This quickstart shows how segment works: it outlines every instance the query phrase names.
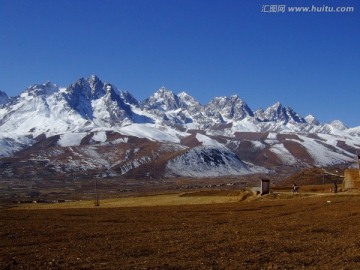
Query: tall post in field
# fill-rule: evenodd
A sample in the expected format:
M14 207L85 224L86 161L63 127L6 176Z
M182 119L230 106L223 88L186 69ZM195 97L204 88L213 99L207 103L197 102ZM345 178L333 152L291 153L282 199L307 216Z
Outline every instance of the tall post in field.
M359 174L360 176L360 154L357 150L356 152L358 160L358 164Z
M97 186L97 178L95 178L95 206L99 206L99 200Z

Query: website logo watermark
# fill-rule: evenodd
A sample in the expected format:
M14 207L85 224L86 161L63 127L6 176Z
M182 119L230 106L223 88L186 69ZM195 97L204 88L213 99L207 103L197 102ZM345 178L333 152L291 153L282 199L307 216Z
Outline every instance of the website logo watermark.
M353 6L326 6L328 5L317 6L313 5L309 6L298 6L276 5L262 5L261 10L262 13L351 13L355 12L355 7Z

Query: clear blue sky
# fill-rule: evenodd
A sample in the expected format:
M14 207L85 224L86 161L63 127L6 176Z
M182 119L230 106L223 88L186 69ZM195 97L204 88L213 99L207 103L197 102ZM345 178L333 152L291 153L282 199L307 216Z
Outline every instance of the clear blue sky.
M311 113L322 122L339 119L349 126L360 126L359 108L360 104L360 0L140 0L0 0L0 89L13 97L32 84L50 81L65 87L79 78L97 74L101 79L112 83L122 90L129 90L137 99L142 100L154 93L162 85L177 93L185 90L202 104L206 104L212 97L237 94L253 109L265 108L279 101L284 105L292 108L303 116ZM262 5L279 5L291 6L353 6L356 10L352 13L261 13Z

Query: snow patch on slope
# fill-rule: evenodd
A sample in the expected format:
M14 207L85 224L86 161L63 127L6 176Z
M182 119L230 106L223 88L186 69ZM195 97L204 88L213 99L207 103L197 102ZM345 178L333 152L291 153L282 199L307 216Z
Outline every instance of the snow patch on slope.
M258 124L259 123L256 123L251 119L247 117L248 118L245 118L240 121L234 121L232 124L230 135L235 133L236 132L240 132L244 131L251 132L260 132L260 128Z
M149 139L153 141L167 142L180 143L180 138L188 135L188 133L180 132L168 127L158 125L148 124L133 124L131 125L125 126L118 129L117 131L123 134L131 136L135 136L141 138L145 138Z
M25 148L29 145L33 144L34 142L33 140L25 136L16 136L16 134L11 134L3 133L5 134L0 134L0 157L4 157L11 156L12 154Z
M201 142L203 146L208 146L212 147L223 148L224 146L224 145L209 137L200 133L197 133L196 135L196 139L200 142Z
M104 143L105 141L106 143L107 137L106 132L104 131L98 131L100 132L96 132L93 136L92 139L98 142Z
M169 161L166 166L167 176L207 177L216 177L230 175L241 175L253 173L255 172L251 169L234 154L230 150L226 151L224 148L218 149L211 146L201 146L190 149L188 152Z
M87 134L88 133L65 133L60 136L60 140L58 142L59 145L63 147L73 146L77 146L80 145L81 141Z
M354 159L348 157L342 153L341 154L342 149L338 149L338 151L329 151L329 148L318 142L316 140L310 139L306 136L298 135L300 139L304 140L301 144L307 149L307 151L314 160L314 165L317 166L327 166L341 163L350 162Z
M251 142L255 149L257 149L261 150L265 148L266 147L262 142L258 141L251 141Z
M283 144L273 144L269 150L277 155L278 158L286 165L293 165L297 163L297 159L285 148Z

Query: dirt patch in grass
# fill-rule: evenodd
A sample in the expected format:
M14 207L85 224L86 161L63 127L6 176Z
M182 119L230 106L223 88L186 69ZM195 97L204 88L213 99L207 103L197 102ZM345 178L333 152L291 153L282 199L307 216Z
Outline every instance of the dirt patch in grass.
M179 195L182 197L203 197L201 196L207 197L211 196L216 197L220 197L224 198L229 197L236 197L236 201L243 201L257 198L258 197L254 193L247 189L243 189L241 190L206 190L191 192L186 193Z

